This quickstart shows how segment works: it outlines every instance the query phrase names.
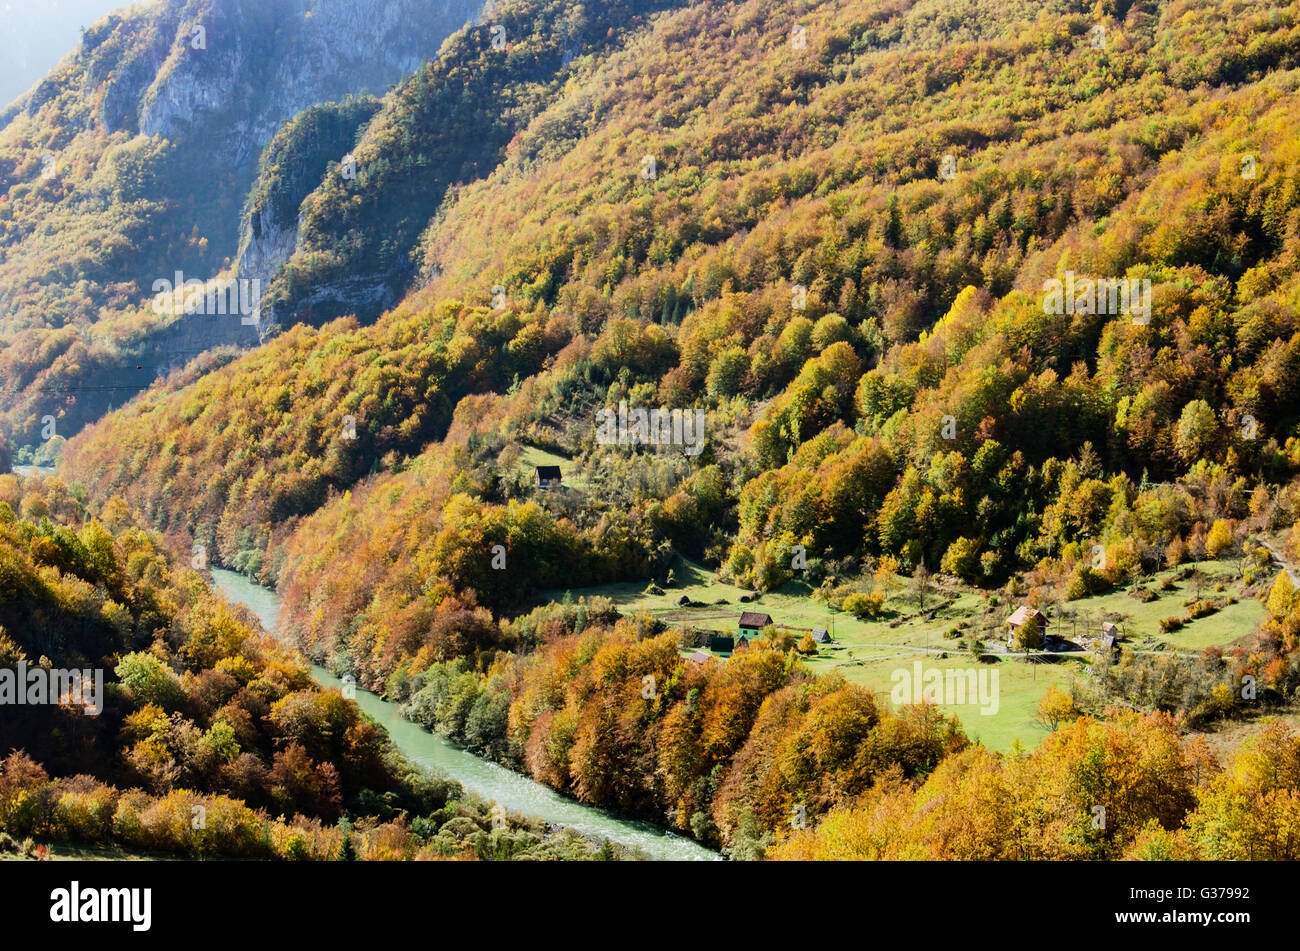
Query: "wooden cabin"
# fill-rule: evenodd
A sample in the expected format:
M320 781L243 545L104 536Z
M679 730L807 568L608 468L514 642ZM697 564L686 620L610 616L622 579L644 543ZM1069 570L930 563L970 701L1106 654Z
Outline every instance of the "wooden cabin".
M1008 631L1008 642L1012 641L1020 627L1031 618L1035 619L1038 623L1039 627L1045 638L1047 630L1047 617L1036 609L1026 605L1022 605L1007 619Z

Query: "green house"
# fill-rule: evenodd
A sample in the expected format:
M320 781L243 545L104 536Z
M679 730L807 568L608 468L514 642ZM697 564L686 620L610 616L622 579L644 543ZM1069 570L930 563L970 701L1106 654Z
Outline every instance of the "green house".
M762 613L745 611L740 615L738 626L741 635L755 636L765 627L773 623L772 619L768 614Z

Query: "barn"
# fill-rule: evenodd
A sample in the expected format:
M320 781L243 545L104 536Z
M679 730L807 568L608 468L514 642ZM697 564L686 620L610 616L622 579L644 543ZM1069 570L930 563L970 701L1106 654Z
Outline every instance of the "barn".
M741 613L738 624L739 631L743 635L755 636L764 628L774 623L771 616L765 613L753 612L746 611Z

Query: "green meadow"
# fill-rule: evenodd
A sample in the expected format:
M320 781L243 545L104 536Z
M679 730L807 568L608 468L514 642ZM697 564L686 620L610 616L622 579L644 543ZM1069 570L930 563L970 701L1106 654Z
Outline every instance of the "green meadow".
M976 636L988 647L1000 647L1006 636L1005 620L1020 602L992 592L951 584L937 584L926 595L923 610L906 577L895 578L880 616L861 620L812 597L813 588L798 579L742 602L748 590L719 581L711 570L679 556L672 565L673 584L654 594L647 583L630 582L575 589L572 596L607 596L626 614L648 613L669 624L735 634L739 613L747 609L771 615L774 624L798 634L820 626L831 632L834 642L805 659L813 672L835 673L888 697L901 676L911 677L914 661L943 670L976 668L997 676L997 704L938 705L958 717L969 736L994 750L1008 750L1018 741L1027 748L1035 747L1050 729L1037 720L1037 703L1051 684L1067 690L1072 679L1084 676L1091 657L1085 650L1033 659L988 651L980 662L960 645ZM1104 619L1118 624L1123 649L1194 654L1208 646L1229 646L1252 632L1265 615L1259 599L1243 595L1233 561L1205 561L1194 566L1204 578L1178 580L1179 569L1162 571L1142 583L1158 597L1145 603L1125 589L1047 606L1050 633L1060 634L1086 649L1085 635L1098 631ZM1186 615L1185 603L1197 598L1238 600L1169 634L1160 630L1161 618ZM683 595L703 606L681 607L677 602ZM566 591L544 591L544 596L558 601ZM1158 584L1167 577L1170 588L1161 591Z
M535 446L521 444L518 467L527 479L533 479L535 467L545 465L555 465L560 467L564 486L575 489L587 489L586 479L581 476L571 459Z

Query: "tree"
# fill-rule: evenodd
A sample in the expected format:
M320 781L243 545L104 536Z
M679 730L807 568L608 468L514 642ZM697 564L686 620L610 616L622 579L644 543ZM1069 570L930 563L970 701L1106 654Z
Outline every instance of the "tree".
M931 587L931 580L930 573L922 560L917 566L912 576L911 587L918 600L918 610L924 611L925 598Z
M730 347L718 354L710 366L706 381L706 388L709 395L716 398L733 396L741 391L749 361L746 351L738 347Z
M1071 695L1061 690L1056 685L1051 685L1040 699L1037 708L1039 721L1046 725L1054 732L1063 721L1075 719L1079 715L1079 711Z
M1233 544L1233 538L1232 531L1224 520L1220 519L1214 522L1206 540L1206 555L1212 559L1216 559L1222 554L1229 551Z
M1234 768L1219 773L1202 793L1198 807L1188 818L1187 825L1192 837L1207 849L1206 858L1224 860L1294 860L1300 857L1300 841L1294 831L1300 821L1300 793L1297 789L1296 763L1300 761L1300 735L1278 720L1265 725L1259 736L1247 741L1237 756Z
M1278 575L1270 591L1266 604L1269 614L1275 618L1282 618L1287 616L1295 605L1297 598L1297 590L1287 571L1283 570Z
M1018 650L1025 651L1036 650L1043 645L1043 632L1041 623L1036 615L1031 615L1015 629L1012 645Z
M975 581L979 573L979 563L980 547L978 541L961 536L947 548L940 565L941 571L958 577L967 582Z
M1198 399L1190 402L1185 406L1178 423L1175 438L1176 449L1184 461L1190 463L1203 456L1218 426L1213 409L1203 400Z
M898 576L899 572L898 559L891 555L885 555L880 558L873 576L875 589L881 591L886 597L899 586Z
M343 840L338 850L337 861L357 861L358 857L352 833L352 823L345 818L340 821L340 829L343 833Z
M122 684L132 691L142 704L152 703L168 710L177 709L185 700L179 677L162 662L149 653L137 652L128 654L121 659L114 672Z

